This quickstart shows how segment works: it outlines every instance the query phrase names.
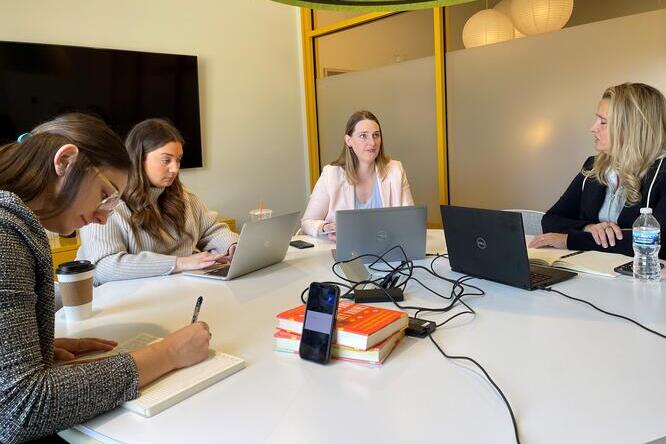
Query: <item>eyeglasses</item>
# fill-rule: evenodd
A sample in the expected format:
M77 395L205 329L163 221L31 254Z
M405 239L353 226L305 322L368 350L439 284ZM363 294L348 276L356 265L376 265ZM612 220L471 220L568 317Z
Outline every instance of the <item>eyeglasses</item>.
M106 185L114 190L114 193L100 201L98 205L96 210L111 212L120 203L121 193L119 189L96 167L93 164L93 169Z

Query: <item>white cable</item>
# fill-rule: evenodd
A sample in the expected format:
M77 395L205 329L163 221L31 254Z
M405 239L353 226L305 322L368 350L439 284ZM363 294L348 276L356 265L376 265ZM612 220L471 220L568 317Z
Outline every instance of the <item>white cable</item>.
M585 185L585 184L588 178L588 176L585 176L584 180L583 181L581 190L583 193Z
M648 191L646 204L646 208L650 208L650 199L651 191L664 159L664 157L662 156L659 163L658 167L653 178L650 186Z

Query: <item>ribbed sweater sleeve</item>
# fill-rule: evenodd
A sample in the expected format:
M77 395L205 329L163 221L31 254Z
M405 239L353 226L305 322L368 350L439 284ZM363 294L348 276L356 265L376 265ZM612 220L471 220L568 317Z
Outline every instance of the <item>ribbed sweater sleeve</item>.
M76 258L90 260L95 266L94 276L95 284L99 285L111 281L167 275L174 269L177 255L163 254L145 250L141 251L141 245L145 245L151 242L149 234L145 232L139 233L138 240L134 237L129 224L129 210L125 206L117 210L109 217L106 224L89 224L80 230L81 245Z
M84 227L80 230L81 245L76 258L90 260L96 267L94 273L95 284L99 285L111 281L167 275L174 270L177 258L189 256L198 251L208 251L213 250L224 253L232 243L238 242L238 235L230 230L226 224L217 222L217 213L208 209L201 199L193 193L185 191L185 212L183 216L185 223L185 232L191 234L175 238L157 239L144 230L133 231L131 227L131 212L123 201L110 216L105 225L91 224ZM154 192L156 199L159 194Z

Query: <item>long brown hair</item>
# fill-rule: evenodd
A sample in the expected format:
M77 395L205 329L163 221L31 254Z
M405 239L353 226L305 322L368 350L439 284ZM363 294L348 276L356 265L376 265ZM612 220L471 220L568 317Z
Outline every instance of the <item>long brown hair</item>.
M591 169L582 173L588 177L592 177L604 185L608 185L605 174L608 168L612 167L617 173L621 184L626 193L627 205L641 202L641 181L657 158L666 154L666 100L661 92L651 86L640 83L625 83L605 89L602 100L609 100L608 121L610 148L608 153L602 152L597 155Z
M387 170L387 166L390 161L390 157L384 153L383 136L381 126L376 116L368 111L357 111L351 115L346 124L345 134L351 137L358 122L365 120L370 120L375 122L379 128L381 139L379 152L375 160L375 165L378 170L380 177L385 177ZM352 148L343 141L342 151L337 159L330 164L342 167L346 174L347 179L351 184L355 185L359 182L357 173L359 161Z
M124 172L130 169L131 163L123 142L101 119L81 113L72 113L59 116L36 127L19 142L13 142L0 147L0 189L13 192L25 202L29 202L43 195L48 206L34 210L39 219L49 218L59 215L75 198L78 193L82 182L92 167L117 169ZM78 155L68 166L61 190L56 193L55 186L57 176L54 166L54 159L58 149L67 144L74 144L78 149Z
M131 226L136 235L139 229L146 231L153 237L160 240L169 238L176 239L184 235L191 236L185 229L185 220L183 216L186 208L184 190L178 176L174 179L173 183L162 192L156 202L152 202L150 195L151 184L144 168L144 162L148 153L160 148L172 141L184 145L184 139L178 130L166 120L154 118L142 121L131 129L126 139L126 144L132 161L133 167L129 174L128 185L123 195L123 199L131 211Z

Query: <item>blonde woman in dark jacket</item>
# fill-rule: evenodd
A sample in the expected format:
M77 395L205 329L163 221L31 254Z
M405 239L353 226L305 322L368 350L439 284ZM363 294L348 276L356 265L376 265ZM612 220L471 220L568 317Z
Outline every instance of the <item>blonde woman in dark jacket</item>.
M608 88L604 93L598 106L594 123L592 127L597 155L588 158L565 192L542 219L543 235L537 237L531 242L530 247L543 247L548 246L578 250L594 250L633 255L631 228L642 207L650 207L661 226L663 240L666 233L666 107L666 100L661 92L650 86L638 83L626 83ZM659 255L666 259L666 249L662 248Z

